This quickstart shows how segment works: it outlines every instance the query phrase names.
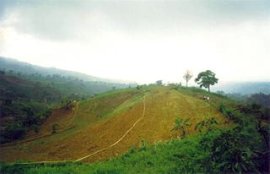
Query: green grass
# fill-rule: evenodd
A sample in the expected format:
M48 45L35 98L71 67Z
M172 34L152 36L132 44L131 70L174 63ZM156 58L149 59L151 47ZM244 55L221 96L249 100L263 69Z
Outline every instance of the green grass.
M234 167L237 162L232 160L239 150L242 154L246 154L250 149L259 147L256 143L260 137L255 133L248 132L254 130L254 126L251 124L244 129L238 130L229 128L225 129L217 129L192 136L182 139L176 139L164 142L156 143L152 145L148 145L146 141L142 141L140 147L137 148L133 147L128 152L121 156L110 160L91 164L79 163L46 164L38 165L1 164L1 172L6 173L48 174L49 173L65 174L69 173L76 174L96 174L127 173L131 174L144 173L150 174L163 173L173 174L184 173L230 173L234 172L230 168L232 164ZM256 165L252 158L248 158L248 164L244 163L244 165ZM246 171L242 171L242 173L255 172L256 168L254 170L251 168ZM238 174L243 169L235 167L235 170ZM224 155L213 156L214 153L222 153ZM222 163L226 167L219 167ZM244 139L245 145L241 144ZM220 148L225 150L221 152ZM228 134L230 138L227 139ZM227 143L223 143L224 140Z
M108 161L91 164L74 163L70 163L54 165L31 165L25 166L13 164L7 165L2 165L2 171L6 173L14 173L18 171L22 173L27 173L31 174L37 173L41 174L50 173L76 173L80 174L87 173L135 173L178 173L179 171L188 172L204 172L205 170L203 166L199 162L204 160L207 155L207 152L201 150L200 141L203 136L201 135L197 135L182 140L180 139L171 140L166 142L157 143L153 145L148 145L143 141L139 148L132 148L125 154L117 158ZM220 131L216 131L211 133L212 138L220 135Z

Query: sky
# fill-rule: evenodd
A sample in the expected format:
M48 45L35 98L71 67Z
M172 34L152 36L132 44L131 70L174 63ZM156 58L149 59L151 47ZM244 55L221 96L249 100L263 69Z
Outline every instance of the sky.
M215 72L221 83L229 81L270 81L270 0L264 0L142 0L30 0L0 0L0 56L12 58L38 65L82 72L90 75L107 78L132 81L140 83L150 83L160 79L166 82L184 82L183 75L188 70L192 71L195 78L199 72L209 69Z

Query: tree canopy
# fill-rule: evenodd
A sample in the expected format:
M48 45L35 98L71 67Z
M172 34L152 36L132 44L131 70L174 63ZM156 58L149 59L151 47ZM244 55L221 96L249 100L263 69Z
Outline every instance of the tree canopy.
M215 77L215 73L209 70L205 70L207 71L204 71L198 74L197 79L196 77L195 82L199 84L201 88L202 87L207 88L209 93L210 91L210 85L214 85L214 84L218 83L218 79Z

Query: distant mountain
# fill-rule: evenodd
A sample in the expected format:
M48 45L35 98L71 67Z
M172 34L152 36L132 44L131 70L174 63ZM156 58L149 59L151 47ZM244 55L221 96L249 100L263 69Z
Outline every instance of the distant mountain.
M9 71L14 71L19 72L25 74L33 74L38 73L45 76L48 75L61 74L59 75L66 76L71 76L79 78L83 80L94 81L102 81L104 80L93 76L86 75L81 73L63 70L58 69L54 68L47 68L30 64L13 59L8 58L0 57L0 70Z
M230 83L218 85L214 87L213 88L214 91L223 91L226 93L238 93L244 95L248 95L258 93L270 94L270 82L232 82Z
M7 71L13 71L18 72L24 74L40 74L44 76L51 75L55 75L55 74L63 76L71 77L75 77L81 80L88 81L99 81L113 83L124 83L124 82L117 80L102 78L89 75L82 73L71 71L64 70L55 68L48 68L40 66L34 65L16 60L16 59L7 58L3 57L0 56L0 70Z
M131 86L135 86L135 83L129 84L113 80L101 78L84 74L82 73L64 70L59 69L55 68L47 68L30 64L28 63L18 61L14 59L5 58L0 56L0 71L4 72L7 75L16 76L17 78L24 79L29 81L38 82L47 86L51 86L61 92L65 96L75 94L81 96L89 96L110 90L114 88L125 88Z

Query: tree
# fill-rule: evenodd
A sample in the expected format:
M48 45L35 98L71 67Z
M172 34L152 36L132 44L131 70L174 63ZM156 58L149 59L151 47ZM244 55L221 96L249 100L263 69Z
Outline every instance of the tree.
M186 87L188 87L188 82L193 76L192 72L188 70L187 70L183 77L185 79L186 83Z
M196 79L195 78L195 82L199 84L201 89L201 87L203 87L207 88L209 93L210 91L210 85L215 85L213 84L218 83L218 79L215 77L215 73L209 70L206 70L206 71L199 73Z

